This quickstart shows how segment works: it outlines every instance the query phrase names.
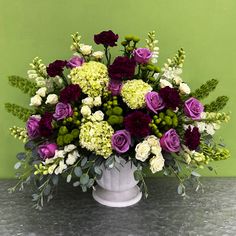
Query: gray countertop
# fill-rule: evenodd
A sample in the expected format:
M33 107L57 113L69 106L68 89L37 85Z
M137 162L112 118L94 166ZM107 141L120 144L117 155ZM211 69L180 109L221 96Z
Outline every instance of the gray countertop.
M32 208L31 196L29 192L17 192L13 194L8 194L7 189L13 185L15 181L0 181L0 236L60 236L88 236L92 235L99 236L153 236L178 235L182 236L187 235L193 236L202 235L212 235L217 236L236 235L236 178L202 178L205 192L196 192L192 190L188 190L189 198L183 199L176 193L177 181L172 178L150 178L146 180L149 188L149 199L143 199L137 204L131 207L125 208L111 208L100 205L92 199L91 192L83 193L77 188L67 185L61 186L56 197L40 212Z

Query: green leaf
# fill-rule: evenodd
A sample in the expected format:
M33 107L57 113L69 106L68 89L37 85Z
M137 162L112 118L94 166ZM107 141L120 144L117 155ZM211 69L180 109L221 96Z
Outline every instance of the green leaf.
M141 181L143 177L142 175L142 171L138 170L135 170L134 173L134 177L136 181Z
M81 182L77 181L73 183L73 187L77 187L81 184L79 183Z
M81 162L81 166L83 167L87 162L87 157L84 157Z
M82 171L81 167L77 166L79 167L75 167L74 172L77 177L80 177L82 175Z
M14 166L14 170L15 168L16 170L20 168L21 166L21 162L17 162Z
M81 175L80 180L81 185L86 185L89 181L89 175L85 173Z
M88 184L87 182L87 187L90 188L94 185L94 179L91 178L91 180L90 178Z
M51 186L49 183L45 188L43 192L44 196L48 196L50 194L51 190Z
M52 180L52 182L54 186L58 185L59 179L58 175L53 175Z
M27 153L21 152L16 155L17 159L21 161L26 159L26 154Z
M86 192L87 190L87 186L83 185L81 187L83 192Z
M73 175L69 174L66 179L66 182L69 183L71 181L72 177L72 176Z
M115 159L114 161L114 156L110 156L105 162L105 167L108 168L112 168L114 165Z
M101 175L102 173L102 171L99 166L95 166L94 168L94 172L98 175Z

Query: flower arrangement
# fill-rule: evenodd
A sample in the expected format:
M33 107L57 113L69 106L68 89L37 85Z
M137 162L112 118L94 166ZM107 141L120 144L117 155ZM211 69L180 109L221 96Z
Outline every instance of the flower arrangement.
M218 81L214 79L209 80L193 92L181 76L185 55L184 49L180 49L172 59L168 59L162 68L157 66L159 53L158 42L155 37L155 32L149 32L145 46L138 47L139 38L131 35L126 36L121 43L123 49L121 54L112 61L111 49L117 45L119 36L110 30L94 35L95 44L104 46L104 51L94 51L93 47L82 43L81 36L77 33L73 34L71 49L74 53L70 60L56 60L47 66L37 57L32 61L27 79L16 76L9 76L9 84L31 95L30 104L30 109L9 103L5 104L7 111L27 123L25 128L15 127L10 129L11 134L25 143L24 151L17 154L18 161L15 165L19 182L9 191L13 191L17 188L23 189L25 185L31 183L35 185L37 191L32 195L36 208L40 209L43 205L45 199L51 200L59 179L66 179L66 183L73 182L73 186L80 186L84 192L94 186L95 181L102 176L101 164L108 168L115 168L121 158L131 162L138 168L134 173L135 180L140 181L140 186L147 197L147 188L143 178L149 169L152 173L160 172L167 176L175 175L179 179L178 193L185 196L185 181L190 180L196 181L197 188L201 187L196 169L206 167L212 171L210 162L227 159L230 153L222 143L213 139L213 135L222 123L229 121L229 113L219 112L224 108L228 100L228 96L219 96L212 102L208 104L203 104L203 100L215 89Z

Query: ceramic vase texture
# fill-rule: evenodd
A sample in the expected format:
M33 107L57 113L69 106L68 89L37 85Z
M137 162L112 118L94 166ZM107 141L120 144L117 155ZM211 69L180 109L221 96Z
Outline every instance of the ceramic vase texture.
M140 201L142 194L138 186L138 182L134 178L134 172L137 168L131 162L127 162L123 159L121 159L121 163L111 169L107 168L103 165L101 167L103 174L101 179L97 181L97 185L93 191L93 198L98 202L103 205L111 207L125 207L133 205Z

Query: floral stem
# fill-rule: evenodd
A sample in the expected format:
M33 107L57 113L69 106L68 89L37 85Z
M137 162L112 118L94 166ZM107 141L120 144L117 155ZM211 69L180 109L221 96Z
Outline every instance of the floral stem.
M68 83L66 78L64 74L62 72L61 77L66 87L67 85L68 87Z

